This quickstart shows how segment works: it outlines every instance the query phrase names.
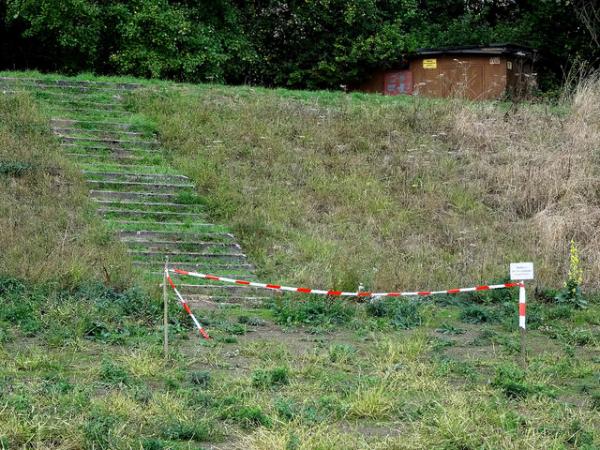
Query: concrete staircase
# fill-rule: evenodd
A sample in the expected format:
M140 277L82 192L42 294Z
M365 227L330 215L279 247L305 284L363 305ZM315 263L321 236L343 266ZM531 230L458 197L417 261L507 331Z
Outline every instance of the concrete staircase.
M117 237L127 246L129 255L150 284L162 281L162 269L167 255L172 267L244 279L254 279L254 268L229 230L225 227L211 223L190 179L170 168L159 140L137 115L127 110L123 101L130 93L141 86L134 83L119 83L69 80L47 81L43 80L0 77L0 92L10 94L22 91L30 92L47 110L51 118L51 126L65 152L81 169L89 188L90 197L97 204L97 211ZM242 286L228 286L205 280L188 278L180 281L181 291L189 302L198 305L233 303L259 303L270 296L268 292Z

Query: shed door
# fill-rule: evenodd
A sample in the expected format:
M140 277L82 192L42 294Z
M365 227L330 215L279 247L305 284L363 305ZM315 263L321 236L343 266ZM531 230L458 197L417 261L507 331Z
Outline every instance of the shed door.
M389 72L385 74L384 85L384 94L387 95L412 94L412 73L408 70Z

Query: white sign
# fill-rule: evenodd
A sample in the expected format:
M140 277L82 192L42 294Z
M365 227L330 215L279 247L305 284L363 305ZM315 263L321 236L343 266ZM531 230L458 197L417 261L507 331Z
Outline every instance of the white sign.
M532 262L522 262L518 263L510 263L510 276L511 280L523 281L524 280L530 280L534 279L534 268Z

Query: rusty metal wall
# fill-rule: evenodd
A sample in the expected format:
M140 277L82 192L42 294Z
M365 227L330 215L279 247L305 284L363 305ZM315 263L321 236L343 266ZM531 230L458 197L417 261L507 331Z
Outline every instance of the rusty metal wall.
M497 99L504 96L507 88L507 68L505 56L497 55L492 56L476 55L446 55L437 57L417 58L410 62L410 69L413 75L413 94L434 97L458 97L476 100L485 99Z

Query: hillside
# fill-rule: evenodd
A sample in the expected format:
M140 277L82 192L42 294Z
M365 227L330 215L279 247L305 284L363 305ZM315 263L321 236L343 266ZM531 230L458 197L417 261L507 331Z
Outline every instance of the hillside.
M592 81L560 105L469 104L465 102L167 83L85 76L67 79L30 73L3 73L8 76L35 79L0 94L0 444L2 448L109 449L413 449L596 448L600 445L600 304L598 300L598 199L599 87ZM202 341L172 295L169 300L170 357L162 354L162 310L157 281L144 267L162 261L147 253L187 252L188 262L209 272L230 273L215 248L235 235L250 264L241 275L272 282L354 290L363 282L366 289L446 289L506 278L509 261L534 260L538 279L530 284L526 354L520 355L516 290L354 301L332 297L281 295L255 302L230 303L218 296L205 297L191 305L213 339ZM554 300L567 277L571 238L582 255L583 295ZM204 223L211 231L197 242L157 241L148 232L198 233ZM152 190L167 189L159 176L187 176L183 194L165 198ZM160 141L150 152L136 147L155 137ZM137 85L131 92L105 93L126 83ZM175 210L195 217L172 225ZM115 124L127 124L124 137L113 137ZM148 193L156 197L149 202L134 198ZM93 119L93 128L77 122ZM178 285L192 280L177 276Z
M266 278L286 282L353 290L361 283L374 290L414 289L466 284L504 278L510 261L531 260L536 263L538 287L559 289L567 274L569 241L573 238L583 254L585 286L596 289L600 282L599 235L600 206L598 148L600 144L600 89L596 81L582 86L569 103L560 106L481 103L325 93L308 93L241 88L204 87L172 92L136 94L132 106L154 120L175 166L196 181L213 214L232 226Z

